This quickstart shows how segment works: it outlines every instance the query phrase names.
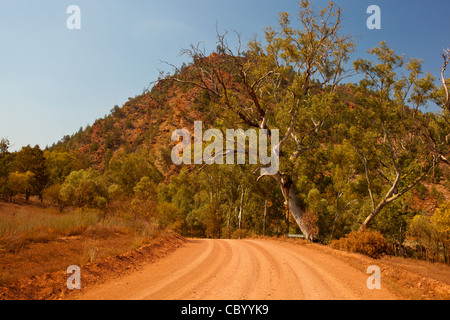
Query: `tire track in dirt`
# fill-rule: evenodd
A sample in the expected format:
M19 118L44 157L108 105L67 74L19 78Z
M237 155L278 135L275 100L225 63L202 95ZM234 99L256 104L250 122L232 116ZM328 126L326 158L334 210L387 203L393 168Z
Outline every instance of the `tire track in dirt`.
M146 289L128 298L132 300L154 299L156 300L161 299L170 299L167 297L175 297L179 296L181 289L192 281L198 281L198 276L197 274L198 270L203 270L207 272L216 262L223 254L221 245L215 241L206 241L207 247L204 252L190 262L183 263L179 269L172 272L169 276L163 277L156 283L149 282L149 287Z
M254 243L254 245L265 249L279 257L285 267L285 274L290 273L295 275L295 286L291 282L291 287L298 287L302 289L303 297L298 295L292 295L284 299L299 299L303 298L308 300L321 299L342 299L342 297L348 299L356 299L356 296L346 295L347 291L339 282L337 279L330 277L327 271L299 255L295 250L288 250L283 247L264 242L264 244Z
M251 299L260 299L262 293L267 292L266 298L272 300L303 299L304 298L303 289L300 281L297 275L293 270L291 266L287 265L284 260L278 260L275 258L278 254L275 255L264 247L254 242L250 242L245 241L246 245L250 246L262 257L260 261L264 265L263 270L268 270L268 274L262 275L259 279L257 285L263 283L269 283L261 290L255 290L254 295L252 295Z
M176 300L189 299L201 299L201 296L204 295L207 290L209 284L216 275L221 273L225 267L227 267L231 264L235 263L234 260L239 259L239 255L233 254L233 248L225 242L221 241L214 241L214 252L211 252L207 259L205 259L198 270L199 272L192 272L176 283L174 283L174 290L166 290L160 294L147 297L153 299L172 299ZM234 259L230 260L231 255Z
M364 273L333 257L325 253L303 246L294 245L287 243L281 245L277 242L269 241L250 240L278 255L281 258L287 260L290 266L298 266L293 271L297 273L304 290L306 299L345 299L349 300L366 299L398 299L382 286L381 290L369 290L366 285L369 275Z
M244 255L241 248L232 242L225 240L214 240L225 243L231 250L231 255L227 257L227 263L223 265L219 272L209 279L208 283L201 288L198 289L202 291L195 298L208 300L221 298L219 297L225 295L231 297L230 299L241 299L240 295L243 291L247 281L246 276L248 275L244 272L244 268L247 263L248 252Z
M204 240L191 240L185 245L156 263L145 265L141 270L111 282L107 282L96 287L88 288L80 295L79 299L141 299L164 300L254 300L345 299L397 299L385 289L379 290L369 290L366 286L368 275L325 253L311 248L273 240Z
M206 299L212 299L217 298L219 292L222 296L226 296L233 300L248 300L253 298L256 291L259 296L264 295L269 292L270 282L265 279L265 281L261 281L261 279L269 269L265 267L265 263L261 259L259 253L242 241L226 240L234 249L234 254L240 257L239 263L236 265L231 265L222 272L210 285L211 290L209 295L203 297ZM210 294L215 292L215 296Z

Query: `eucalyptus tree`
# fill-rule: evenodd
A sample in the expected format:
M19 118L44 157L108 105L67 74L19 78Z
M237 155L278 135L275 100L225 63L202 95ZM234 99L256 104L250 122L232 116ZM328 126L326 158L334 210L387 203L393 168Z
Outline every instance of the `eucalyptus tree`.
M30 196L35 195L39 197L42 202L43 196L43 191L47 184L49 176L47 170L46 160L43 152L37 144L34 148L29 145L22 147L22 149L15 154L14 160L11 166L11 172L18 172L24 174L29 172L33 173L30 184L28 188L26 188L25 195L27 201L29 200Z
M299 174L293 169L296 159L306 156L309 150L319 146L323 126L332 113L335 91L339 83L347 75L344 67L354 49L354 44L349 36L341 34L342 14L340 8L330 2L328 7L316 11L308 1L304 0L299 3L300 7L299 12L294 16L288 13L279 13L279 31L267 26L264 42L255 38L244 48L237 33L237 45L234 50L228 42L228 33L217 35L219 52L208 56L200 46L193 46L183 52L193 58L194 63L187 68L187 72L182 73L177 69L174 75L165 79L192 85L208 93L212 100L212 112L216 112L218 119L229 128L240 127L266 130L268 139L271 139L273 130L278 128L281 137L272 152L278 151L280 156L280 167L278 171L270 174L278 183L282 191L285 202L303 234L310 239L315 237L305 219L305 206L295 186L295 180Z
M349 125L348 139L364 165L368 191L371 203L371 210L361 225L361 229L368 227L385 206L403 196L427 176L431 168L436 165L436 157L434 152L426 147L427 143L420 126L423 115L418 109L421 104L425 104L431 98L432 78L429 74L421 78L421 61L416 59L407 59L403 56L397 55L385 42L381 42L377 47L367 51L376 59L372 61L359 58L354 63L355 70L365 76L354 90L352 97L354 104L353 108L355 115ZM374 184L380 185L378 192L374 192Z
M427 90L425 97L430 97L440 108L440 112L434 113L430 113L422 120L421 127L423 131L423 135L427 138L428 145L439 161L450 167L450 98L449 89L450 79L445 79L445 72L447 69L450 62L450 49L446 49L442 55L444 60L440 75L440 86L432 84L424 83L418 90L419 94L416 95L416 99L420 101L420 97L424 96L422 93Z

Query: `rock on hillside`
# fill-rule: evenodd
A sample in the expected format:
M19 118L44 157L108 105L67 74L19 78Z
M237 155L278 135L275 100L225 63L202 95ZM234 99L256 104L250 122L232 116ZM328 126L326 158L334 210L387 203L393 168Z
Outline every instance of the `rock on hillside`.
M119 152L131 153L144 149L148 151L160 171L166 174L174 169L170 156L172 146L176 143L171 141L171 134L176 129L185 128L193 132L194 121L201 120L208 123L208 119L204 111L208 104L208 97L199 93L199 88L192 86L166 81L160 81L149 91L128 100L122 107L115 106L109 115L97 120L91 125L71 136L67 136L51 148L62 146L72 149L76 149L89 157L95 167L100 170L104 169L113 155Z

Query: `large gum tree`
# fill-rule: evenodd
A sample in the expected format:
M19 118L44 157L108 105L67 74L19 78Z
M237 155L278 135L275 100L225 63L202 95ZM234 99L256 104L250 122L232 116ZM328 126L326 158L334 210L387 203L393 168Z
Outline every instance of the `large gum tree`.
M280 134L278 148L280 155L280 169L271 175L278 183L282 191L286 205L305 237L311 240L317 236L317 231L308 223L307 210L295 186L296 176L294 166L299 157L307 156L309 151L319 146L323 136L322 129L332 111L336 88L346 74L344 67L354 49L354 44L349 36L343 34L341 29L342 15L340 8L330 2L328 6L316 11L308 1L304 0L299 3L300 9L296 15L285 13L279 13L279 26L276 30L270 26L266 28L264 40L254 39L247 44L244 52L239 34L236 34L237 44L232 47L228 42L228 34L217 34L218 52L209 56L197 45L183 51L192 57L195 63L189 66L189 72L178 72L165 79L193 85L211 97L214 105L213 109L220 117L221 121L231 128L239 126L245 128L266 129L270 138L272 129L278 129Z

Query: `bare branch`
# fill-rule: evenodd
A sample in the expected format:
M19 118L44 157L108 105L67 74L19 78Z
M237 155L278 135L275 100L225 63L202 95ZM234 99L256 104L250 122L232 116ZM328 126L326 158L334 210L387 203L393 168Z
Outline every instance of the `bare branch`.
M385 140L386 138L389 144L389 148L392 162L396 171L397 176L399 176L401 175L401 171L396 162L396 159L393 145L388 132L384 124L384 121L381 121L383 130L385 135Z
M371 201L372 206L372 210L375 210L375 206L374 197L372 191L371 185L371 181L369 177L368 162L364 152L362 151L360 152L353 144L352 146L356 152L361 161L363 162L365 170L365 174L368 185L368 189Z
M446 49L442 55L444 62L443 66L441 69L441 81L443 85L446 94L446 98L445 103L444 105L447 110L450 111L450 95L449 91L448 86L445 79L444 74L450 61L450 49Z

